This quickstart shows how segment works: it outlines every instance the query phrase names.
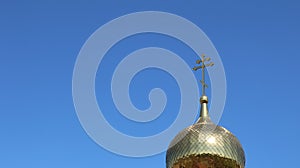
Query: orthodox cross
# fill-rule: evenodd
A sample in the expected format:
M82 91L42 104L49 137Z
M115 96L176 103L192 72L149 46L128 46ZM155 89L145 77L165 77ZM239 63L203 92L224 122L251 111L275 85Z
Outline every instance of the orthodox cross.
M196 66L192 69L195 71L199 70L197 69L202 69L202 80L200 80L200 81L202 85L202 95L205 95L205 88L209 87L208 86L205 82L205 68L208 67L215 65L213 64L215 63L211 62L207 64L204 63L207 62L211 60L211 58L209 57L207 57L203 54L202 53L201 59L196 61L197 64L201 64L200 66Z

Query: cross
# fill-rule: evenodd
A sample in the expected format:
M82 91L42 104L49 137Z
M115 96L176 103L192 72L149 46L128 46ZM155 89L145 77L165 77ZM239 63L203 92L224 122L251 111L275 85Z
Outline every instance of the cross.
M205 82L205 69L206 67L210 67L214 65L214 64L215 63L211 62L207 64L204 63L207 62L211 60L211 58L209 57L205 57L205 56L203 53L201 56L201 59L196 61L197 64L201 64L202 62L202 65L198 66L196 66L192 69L195 71L199 70L197 69L202 69L202 80L200 80L200 81L202 85L202 94L205 95L205 88L209 87L208 86Z

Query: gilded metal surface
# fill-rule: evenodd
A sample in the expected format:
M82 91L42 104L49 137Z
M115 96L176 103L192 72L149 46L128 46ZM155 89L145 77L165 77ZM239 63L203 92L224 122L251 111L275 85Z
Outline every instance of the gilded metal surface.
M201 119L195 124L187 128L182 131L173 139L167 152L166 165L167 168L172 168L173 164L177 162L180 159L191 155L208 154L217 155L226 158L234 160L243 168L245 164L245 157L243 149L237 138L231 133L223 127L217 126L210 121L209 119L205 120L201 120Z
M245 164L245 155L242 147L240 143L236 137L230 132L224 128L220 126L215 125L210 119L208 113L207 102L208 104L208 98L205 94L205 89L207 86L205 83L205 71L205 67L213 66L213 63L205 64L204 63L211 60L203 55L202 54L202 59L195 62L202 65L193 68L195 71L202 68L202 78L201 82L202 86L202 95L200 99L201 106L200 117L198 121L193 125L185 129L178 134L171 142L167 151L166 162L166 168L172 168L176 164L175 168L181 163L187 161L193 157L199 159L204 158L201 156L209 156L218 158L218 160L222 159L224 160L228 159L233 161L233 163L237 163L239 168L244 168Z

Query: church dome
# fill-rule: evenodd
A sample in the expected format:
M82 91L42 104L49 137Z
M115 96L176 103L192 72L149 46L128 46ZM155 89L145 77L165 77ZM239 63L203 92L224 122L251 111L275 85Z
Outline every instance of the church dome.
M230 132L226 129L220 126L215 125L210 119L208 115L207 104L207 97L202 95L201 100L201 111L199 120L195 124L190 126L179 133L171 142L167 151L166 162L166 168L204 168L208 167L215 168L244 168L245 164L245 155L242 147L238 139Z

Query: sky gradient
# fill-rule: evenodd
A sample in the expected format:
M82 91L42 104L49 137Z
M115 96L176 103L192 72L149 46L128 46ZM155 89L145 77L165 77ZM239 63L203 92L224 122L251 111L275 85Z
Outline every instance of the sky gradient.
M165 152L151 157L135 158L120 156L109 152L99 146L86 134L77 118L72 98L72 75L77 56L83 44L99 27L113 19L129 13L143 11L162 11L176 14L189 20L202 29L210 39L218 51L224 65L227 82L227 96L225 108L220 124L235 134L243 145L246 155L246 168L258 168L297 167L300 147L299 104L300 69L298 64L300 60L299 54L300 34L300 2L293 0L282 1L274 0L244 2L231 0L227 1L157 1L92 1L0 1L0 8L0 87L0 167L52 168L69 167L76 168L113 167L152 167L161 168L165 167ZM189 65L194 66L195 57L188 47L171 38L154 34L135 35L120 42L107 54L102 67L107 67L98 70L96 80L97 99L104 110L106 118L115 128L129 135L140 136L152 135L168 127L175 117L180 102L178 88L174 79L168 75L156 69L149 69L137 75L132 82L131 93L133 103L137 108L144 109L150 105L146 98L150 89L161 86L168 96L167 112L153 123L144 124L127 121L111 111L115 111L109 92L104 92L107 88L106 72L112 71L111 67L126 54L140 48L151 46L166 48L179 54ZM121 55L115 59L108 55Z

